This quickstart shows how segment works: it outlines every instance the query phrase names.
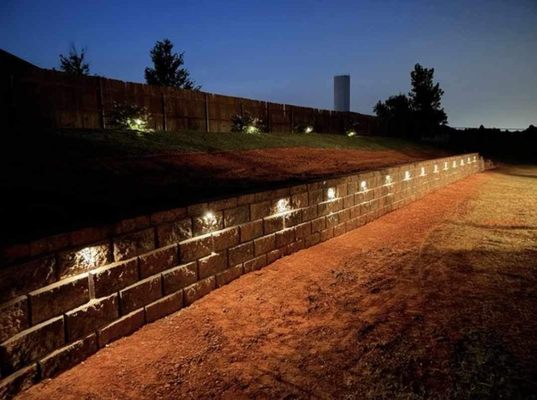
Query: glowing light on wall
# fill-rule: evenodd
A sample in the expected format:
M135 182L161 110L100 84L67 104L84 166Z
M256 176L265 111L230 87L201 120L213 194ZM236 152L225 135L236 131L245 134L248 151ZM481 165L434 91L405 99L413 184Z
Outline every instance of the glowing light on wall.
M276 213L283 213L290 210L289 200L287 199L280 199L276 204Z
M391 185L393 183L393 179L390 175L386 175L385 178L385 185Z
M467 163L470 164L471 163L471 159L469 156L467 159Z
M460 166L464 166L465 164L463 159L461 159L460 164Z
M335 188L328 188L327 191L327 197L330 201L331 200L336 198L336 192Z
M476 160L476 156L473 157L473 162L474 162L478 161Z
M438 165L436 164L435 163L433 173L438 173L439 171Z
M423 168L422 166L421 169L420 176L424 176L426 175L425 170L424 166Z
M455 168L457 167L457 164L455 160L454 160L452 164L452 167Z
M444 170L448 170L449 166L448 168L448 162L444 162Z
M404 181L407 181L411 179L411 175L410 171L405 171L404 177Z
M202 219L206 229L211 230L216 228L218 224L218 220L215 214L211 211L207 211L204 215Z
M361 181L360 186L360 190L363 191L367 191L368 189L367 183L364 179L364 181Z
M88 266L92 266L95 265L97 257L97 249L94 247L89 247L78 251L77 254L80 260L80 262Z

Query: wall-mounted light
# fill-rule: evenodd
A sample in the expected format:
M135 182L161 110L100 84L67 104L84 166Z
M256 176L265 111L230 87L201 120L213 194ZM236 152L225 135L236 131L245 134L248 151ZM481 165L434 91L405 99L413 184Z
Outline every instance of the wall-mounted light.
M474 162L478 161L476 160L476 156L473 156L473 162Z
M448 170L449 166L448 168L448 162L444 162L444 170Z
M421 167L420 177L421 175L422 177L426 175L425 171L425 167Z
M327 191L327 198L330 200L332 200L336 198L336 192L335 188L328 188Z
M83 249L82 249L77 252L80 262L87 266L91 266L95 265L98 251L95 247L88 247Z
M467 163L470 164L471 163L471 159L469 156L467 159Z
M461 159L460 164L460 166L464 166L465 165L464 160L465 159Z
M361 181L360 186L360 190L363 191L367 191L368 189L367 183L364 179L364 181Z
M436 164L435 163L433 173L438 173L439 171L438 165Z
M211 230L217 227L218 223L218 220L215 214L211 211L207 211L203 216L202 219L203 219L204 227L207 230Z
M457 166L457 164L455 160L452 162L452 168L456 168Z
M284 198L279 200L278 200L276 204L276 213L283 213L290 210L289 201L289 200Z
M385 178L385 185L391 185L393 182L393 177L392 179L391 175L386 175Z
M411 179L411 175L410 171L405 171L404 177L404 181L407 181Z

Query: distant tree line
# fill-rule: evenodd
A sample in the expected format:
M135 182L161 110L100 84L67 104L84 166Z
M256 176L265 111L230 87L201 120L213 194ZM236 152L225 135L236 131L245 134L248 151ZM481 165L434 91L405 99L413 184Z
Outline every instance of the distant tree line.
M174 46L168 38L155 43L154 47L150 51L151 58L153 63L153 67L147 67L144 72L146 83L151 85L164 86L190 90L198 90L202 87L190 79L190 73L184 66L184 52L177 53L172 50ZM87 49L85 48L78 50L76 46L72 44L67 55L59 54L59 66L60 70L68 74L81 76L90 75L90 65L87 59Z
M447 145L450 149L460 152L480 152L486 156L507 161L518 162L537 162L537 127L531 125L526 129L522 131L515 131L503 130L495 128L486 128L481 125L479 128L472 128L458 129L447 127L443 130L442 143Z

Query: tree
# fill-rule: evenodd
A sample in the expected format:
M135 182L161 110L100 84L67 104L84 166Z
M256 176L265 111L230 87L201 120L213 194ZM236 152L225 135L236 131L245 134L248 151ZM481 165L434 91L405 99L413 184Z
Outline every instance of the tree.
M145 78L147 83L152 85L167 86L184 89L193 90L199 90L202 86L197 86L190 78L190 74L188 70L183 67L184 61L184 51L178 54L173 52L173 45L169 39L165 39L162 41L157 41L150 53L154 68L147 67L145 70Z
M90 72L89 67L89 63L85 62L86 53L86 49L82 48L79 52L74 44L71 44L67 57L62 54L59 55L60 61L60 69L66 73L79 76L84 75L89 75Z
M412 88L409 94L412 106L415 113L414 118L425 131L429 132L447 123L447 116L444 110L441 106L441 98L444 92L439 86L439 83L433 84L434 68L424 68L419 63L415 65L414 69L411 73L411 82Z
M399 94L388 98L385 102L378 101L373 110L377 116L379 123L379 127L383 133L390 135L410 136L412 133L412 110L409 98L403 94Z
M441 98L444 93L437 83L433 84L434 69L423 68L420 64L416 64L413 71L411 71L411 83L412 87L410 92L407 96L403 94L392 96L384 102L379 101L374 108L377 117L380 130L385 134L403 136L418 136L433 134L438 131L439 127L447 123L447 116L441 105Z

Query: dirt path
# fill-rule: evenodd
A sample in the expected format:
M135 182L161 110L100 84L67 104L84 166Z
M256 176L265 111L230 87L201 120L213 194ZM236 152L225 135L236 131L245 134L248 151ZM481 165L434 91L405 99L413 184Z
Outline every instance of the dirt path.
M19 399L61 399L298 398L391 399L466 398L533 398L537 388L537 169L511 169L472 176L352 232L283 259L262 270L247 275L176 314L146 326L132 336L118 341L73 369L22 394Z

